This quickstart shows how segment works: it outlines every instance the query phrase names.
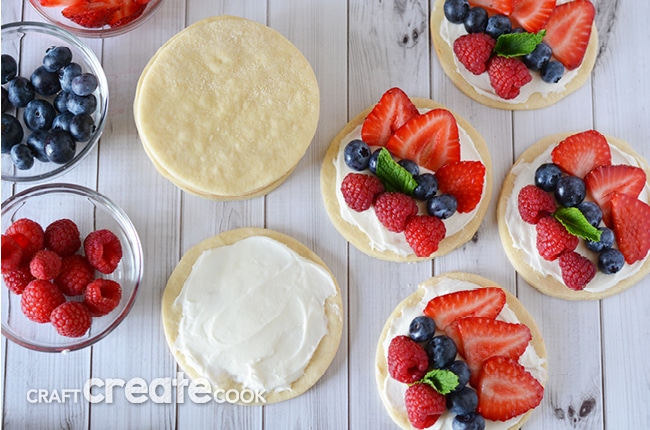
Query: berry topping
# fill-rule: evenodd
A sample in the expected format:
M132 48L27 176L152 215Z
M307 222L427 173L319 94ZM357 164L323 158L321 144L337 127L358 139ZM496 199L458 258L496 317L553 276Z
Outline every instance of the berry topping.
M424 173L414 177L417 184L416 188L413 191L413 195L416 199L421 200L426 200L434 196L438 189L438 183L436 178L433 174L429 173Z
M6 274L18 268L22 260L23 250L15 240L10 236L6 235L1 235L1 273Z
M452 430L485 430L485 420L479 413L473 412L465 415L459 415L455 416L452 422Z
M461 36L454 41L453 46L453 50L457 58L465 67L468 70L475 75L479 75L487 70L487 63L490 58L496 42L493 38L485 33L473 33Z
M493 56L489 62L487 71L490 79L490 83L498 96L507 100L516 98L520 92L520 88L531 81L532 77L524 64L520 60L513 58L509 58L498 56Z
M505 293L501 288L495 287L487 287L470 290L465 290L446 294L438 296L430 300L424 310L424 314L434 319L438 328L443 330L456 319L471 316L479 316L491 318L495 318L500 312L506 301L506 297Z
M616 273L621 270L625 263L624 255L617 249L613 248L609 248L600 253L598 259L598 267L600 271L606 274L612 274Z
M476 33L483 33L486 29L488 18L488 12L484 8L476 6L470 9L463 23L466 31L471 34Z
M469 4L467 0L445 0L443 8L444 14L447 20L455 24L459 24L463 22L468 13L470 9Z
M611 152L606 139L602 134L594 130L589 130L569 136L562 141L553 149L551 154L553 162L571 175L582 178L593 169L600 166L611 164Z
M108 229L101 229L90 233L85 239L83 244L85 254L90 264L101 273L108 274L113 273L122 257L122 251L121 244L118 237Z
M594 227L598 227L602 219L602 212L600 208L596 203L589 201L584 201L575 206L584 216L587 221Z
M344 160L347 166L356 171L361 171L368 168L369 160L371 155L371 151L368 145L360 139L356 139L349 142L344 149Z
M412 197L406 195L398 192L385 192L376 198L374 206L378 220L390 231L399 233L405 230L407 219L411 216L417 215L419 209L415 201Z
M51 323L56 330L58 334L68 337L81 337L87 332L91 324L92 318L88 310L84 304L80 302L70 301L62 304L52 311L50 318Z
M508 15L513 12L513 0L469 0L470 6L479 6L484 8L493 13Z
M146 8L146 2L142 0L120 0L118 3L120 4L120 8L115 12L111 16L108 20L108 25L113 28L119 27L135 20L141 16Z
M631 264L644 258L650 249L650 207L647 203L626 194L614 193L611 199L611 213L613 228L615 234L618 247L624 256L626 263Z
M497 14L489 17L486 26L485 33L487 34L496 40L500 36L504 34L510 33L512 30L512 25L510 19L506 16L502 14Z
M596 267L591 260L580 254L574 251L568 251L562 253L559 257L559 264L563 281L566 286L573 290L582 290L587 284L596 275Z
M595 8L591 2L587 0L576 0L559 5L553 10L546 24L546 34L543 40L553 49L553 56L563 64L567 69L572 70L578 67L582 63L589 41L595 14Z
M586 195L586 188L584 183L580 178L573 176L565 176L559 180L556 188L554 194L556 200L562 207L572 207L576 206L583 201Z
M30 282L25 288L21 296L21 308L24 315L29 319L35 322L42 323L50 322L50 316L53 310L61 304L65 302L65 298L62 292L51 282L37 279Z
M477 206L481 199L485 179L486 171L485 165L481 161L472 160L470 161L461 161L445 164L436 171L440 193L453 195L457 201L457 211L461 213L471 212Z
M543 81L547 83L557 83L561 79L564 74L565 70L564 66L560 63L558 61L550 60L543 66L540 72L540 76Z
M357 173L349 173L342 182L341 187L341 191L345 201L350 208L358 212L366 211L372 204L375 197L379 194L384 192L384 187L380 181L376 176Z
M612 230L606 227L599 227L598 229L601 233L599 241L594 241L586 240L585 243L587 248L595 252L600 252L613 246L615 239L614 234Z
M409 326L409 334L410 338L416 342L427 342L433 337L436 328L434 320L426 316L422 315L414 318L411 322Z
M76 224L71 219L59 219L47 226L44 233L45 248L54 251L62 257L76 253L81 246L81 242L80 233Z
M432 216L422 215L416 215L407 219L404 231L405 237L407 242L418 257L428 257L438 250L439 244L446 235L446 228L443 222L438 218Z
M402 159L398 161L398 165L402 167L410 174L414 177L418 175L419 175L419 166L414 161L407 159Z
M536 33L544 28L556 5L556 0L513 0L513 10L510 17L528 32Z
M454 391L446 396L446 408L452 413L458 415L465 415L475 411L478 405L478 396L474 390L466 386L458 390Z
M418 429L422 429L431 427L445 411L446 405L445 397L428 384L424 383L417 383L407 388L405 395L405 402L408 418L412 426Z
M460 360L456 360L448 366L448 370L454 373L458 378L458 385L456 390L458 390L465 386L469 382L470 378L470 371L469 367L465 361Z
M449 194L442 194L440 195L434 196L428 200L426 208L429 215L436 217L442 220L446 219L452 216L457 210L457 201L455 197Z
M44 248L44 233L42 227L36 222L26 218L21 218L12 223L6 231L5 234L13 238L23 250L23 262L29 262L36 252Z
M108 2L98 1L77 2L62 10L62 15L80 26L88 28L99 28L107 25L109 19L120 7L116 4L111 4Z
M34 278L31 274L30 270L28 265L25 264L20 266L14 270L8 273L3 273L3 280L5 285L12 293L21 295L25 288Z
M518 195L518 207L519 213L524 221L530 224L536 224L542 218L552 214L555 211L556 207L555 201L552 196L540 188L533 185L527 185L521 189Z
M426 345L425 350L428 356L429 364L433 369L445 369L455 360L458 350L455 342L451 337L444 335L434 336Z
M93 316L102 316L107 314L117 307L121 299L121 293L122 293L120 284L112 280L99 278L88 284L84 293L84 302Z
M579 243L579 238L569 233L563 225L552 216L541 218L536 225L536 246L539 253L545 260L552 261L556 259L565 251L573 251Z
M81 295L86 287L94 278L95 270L90 265L84 256L73 254L62 258L60 274L53 281L56 286L67 296L74 296Z
M389 139L399 128L412 118L419 115L418 110L405 93L400 88L392 88L382 95L380 100L370 112L363 123L361 131L362 140L370 146L386 146Z
M29 265L31 274L37 279L48 280L52 280L59 274L61 267L61 257L53 251L43 249L37 252L31 260Z
M542 70L548 63L552 55L551 49L546 43L542 42L537 45L533 51L526 55L522 56L522 60L527 67L531 70L538 71ZM562 66L562 72L564 69ZM560 73L560 78L562 75Z
M424 349L417 343L407 336L400 335L392 339L388 349L387 363L389 374L397 381L409 384L419 381L427 372L429 365L429 359Z

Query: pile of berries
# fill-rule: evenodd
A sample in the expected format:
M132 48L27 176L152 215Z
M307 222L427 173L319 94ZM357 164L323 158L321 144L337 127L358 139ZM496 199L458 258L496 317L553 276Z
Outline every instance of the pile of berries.
M68 337L80 337L86 334L91 326L92 318L106 315L117 307L121 299L122 292L120 284L113 280L97 276L96 272L109 275L115 271L122 257L122 250L119 238L109 230L104 229L92 231L82 240L78 227L72 220L64 218L56 220L43 229L39 223L27 218L21 218L12 223L1 237L1 271L5 286L13 293L21 296L21 310L29 320L40 323L51 323L60 335Z
M67 19L84 28L99 29L105 27L114 28L118 28L136 20L143 15L150 0L37 0L42 7L61 8L61 15Z

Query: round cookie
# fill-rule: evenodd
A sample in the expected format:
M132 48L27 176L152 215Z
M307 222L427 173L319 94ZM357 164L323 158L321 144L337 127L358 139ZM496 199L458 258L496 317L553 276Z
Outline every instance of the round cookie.
M576 291L565 286L560 277L556 277L550 274L545 275L531 266L528 255L520 247L516 246L506 220L506 216L519 216L516 201L521 186L516 186L517 176L516 171L527 163L533 163L539 156L545 159L539 163L551 161L550 152L554 146L573 133L563 133L545 137L534 144L521 154L504 180L500 194L497 209L497 215L499 234L505 251L510 261L516 270L528 283L547 295L568 300L598 300L618 293L630 287L638 282L650 272L650 258L646 257L643 261L635 263L637 267L633 273L629 273L621 279L598 272L595 277L584 290ZM605 136L612 150L618 149L621 153L628 157L646 172L646 177L650 179L650 169L646 161L626 142L610 136ZM534 244L536 234L534 225L526 224L529 239L529 245L526 249L537 254ZM603 282L614 283L606 288L590 286L600 278ZM534 170L532 170L527 184L534 184ZM646 184L645 191L650 193L650 180ZM620 164L613 156L612 164ZM583 247L582 242L579 247Z
M139 78L134 101L134 118L145 151L158 171L182 189L203 197L221 200L247 199L268 193L285 180L305 153L315 134L319 116L320 100L318 84L312 68L300 51L277 31L253 21L231 16L218 16L201 20L178 33L166 42L149 61Z
M398 304L388 318L383 328L377 345L375 374L377 386L383 404L393 421L400 427L406 430L413 429L404 410L397 409L392 405L383 388L387 380L390 376L388 372L385 345L392 325L395 320L401 317L404 310L416 306L422 301L428 289L435 288L438 284L450 280L473 284L478 288L498 286L497 284L481 276L463 272L449 272L429 279L419 284L417 290ZM506 296L506 303L519 321L529 327L532 337L530 344L542 362L541 366L543 370L540 382L543 386L546 381L547 353L543 338L533 318L520 301L513 295L504 289ZM524 414L519 421L508 429L518 429L529 417L533 409ZM426 303L422 306L423 310Z
M342 140L354 130L361 125L373 107L372 105L352 119L334 138L327 151L322 164L321 173L321 191L325 207L331 221L342 236L362 252L370 256L384 260L399 262L413 262L426 260L447 254L471 239L478 229L486 213L492 194L492 164L488 149L482 136L463 118L453 112L459 127L465 131L471 139L486 168L484 193L479 204L475 210L475 216L459 231L441 241L438 250L428 257L417 257L414 253L404 256L389 250L380 250L373 248L371 241L365 232L342 218L336 192L340 185L336 178L336 170L334 162L338 155ZM428 109L447 108L431 100L422 98L410 98L418 109Z
M484 90L479 91L467 81L457 69L463 65L457 62L452 46L446 42L440 32L441 25L446 21L443 8L445 0L435 0L430 19L431 34L435 50L442 68L458 89L466 95L479 103L495 108L507 110L530 110L542 108L553 104L580 88L588 79L594 66L598 52L598 37L595 23L593 24L589 42L582 64L576 69L577 73L568 83L563 84L561 79L556 85L558 89L545 95L539 92L533 92L526 101L507 101L496 96L489 85L489 79L486 78L485 88L489 88L490 92L493 97L486 95ZM534 79L531 83L537 81L543 83L536 72L530 72ZM450 25L464 25L448 23Z
M330 365L338 349L342 333L343 319L343 310L342 299L338 283L323 261L315 253L293 238L272 230L257 228L241 228L224 232L204 240L187 251L170 276L162 297L162 319L165 336L169 347L180 367L193 379L207 376L198 374L188 361L183 352L176 347L182 315L180 307L175 305L175 300L181 293L186 280L192 271L193 265L204 251L230 245L254 236L261 236L270 238L285 245L299 255L322 267L330 275L337 293L326 299L324 306L324 314L327 321L327 333L322 337L302 375L291 383L289 390L278 390L266 392L264 396L265 403L241 403L245 404L270 404L290 399L304 393L317 382ZM224 382L210 381L213 388L217 387L226 391L233 389L240 391L246 388L232 378Z

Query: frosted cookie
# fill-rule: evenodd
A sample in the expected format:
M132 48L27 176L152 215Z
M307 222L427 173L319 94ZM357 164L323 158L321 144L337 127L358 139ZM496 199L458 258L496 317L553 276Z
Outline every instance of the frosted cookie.
M490 155L482 137L467 121L432 100L416 98L412 100L398 87L387 91L377 104L360 113L347 124L333 140L324 158L321 170L321 191L327 212L334 225L343 237L365 254L381 259L402 262L422 261L446 254L472 238L482 221L488 207L492 191L492 171Z
M398 304L387 320L378 341L375 374L380 397L391 418L403 429L423 428L440 429L452 429L454 419L476 422L477 429L482 421L487 429L518 429L542 401L547 374L547 355L543 339L532 317L517 298L491 281L477 275L458 272L452 272L423 281L415 292Z
M221 200L245 199L266 194L282 183L289 175L306 151L315 133L319 116L319 92L317 80L309 63L297 48L277 31L252 21L232 16L218 16L202 20L177 33L161 47L145 67L138 81L134 103L135 122L145 151L158 171L165 177L184 190L203 197Z
M650 184L647 178L650 171L646 162L628 143L592 130L582 132L554 135L541 139L521 155L505 178L498 203L497 215L500 237L507 255L518 273L530 284L545 294L570 300L600 299L620 292L635 284L650 272L650 264L647 253L650 248Z
M479 0L442 0L435 0L430 21L432 39L440 64L447 75L458 88L469 97L487 106L510 110L523 110L543 108L557 102L583 85L591 74L598 52L598 37L594 22L595 8L588 0L559 1L547 0L507 0L496 2ZM509 34L498 37L505 31L520 34ZM515 55L508 59L498 54Z
M342 333L343 309L339 287L333 275L318 256L295 239L271 230L255 228L243 228L225 232L207 239L188 250L170 276L163 295L162 308L163 327L168 345L179 365L192 379L204 378L211 384L213 393L217 388L225 390L250 391L263 394L264 403L273 403L293 398L303 393L316 383L329 366L337 351Z

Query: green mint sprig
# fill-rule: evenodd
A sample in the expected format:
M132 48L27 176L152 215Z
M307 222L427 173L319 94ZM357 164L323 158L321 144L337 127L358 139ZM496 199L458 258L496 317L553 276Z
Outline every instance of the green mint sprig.
M507 58L526 55L532 52L541 42L546 32L544 29L537 33L511 33L503 34L498 37L493 51L497 55L502 56Z
M376 174L384 186L387 191L395 192L396 191L412 196L414 190L418 184L410 173L396 162L392 157L388 150L381 148L377 161Z
M455 373L445 369L433 369L427 373L418 383L424 383L430 386L443 395L448 394L457 388L459 382L458 377Z
M558 207L553 214L553 215L567 230L570 234L591 241L596 242L600 241L601 231L589 223L583 213L577 207Z

